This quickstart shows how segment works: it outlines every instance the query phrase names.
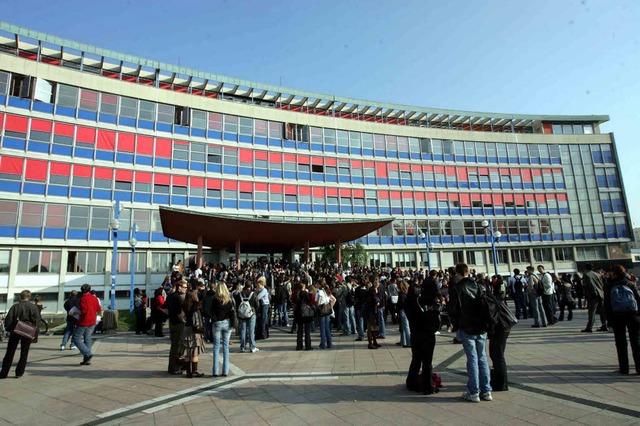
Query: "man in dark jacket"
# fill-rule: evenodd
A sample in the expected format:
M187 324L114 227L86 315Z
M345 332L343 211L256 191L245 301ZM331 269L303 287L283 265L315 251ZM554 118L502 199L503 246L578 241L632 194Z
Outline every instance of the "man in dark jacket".
M599 274L593 271L593 265L590 263L585 265L585 272L583 275L583 281L585 296L587 302L588 318L587 326L581 332L592 332L596 313L599 313L601 322L601 326L597 331L608 331L606 313L603 305L604 297L604 287L603 282Z
M38 308L30 302L31 293L28 289L21 292L21 299L19 303L12 306L9 311L5 319L7 330L11 332L8 343L0 374L0 379L5 379L8 375L18 344L20 343L21 349L20 357L15 372L16 378L20 378L24 373L27 362L28 354L32 340L26 337L23 337L13 332L18 320L29 324L35 327L40 319L40 314Z
M177 283L177 290L169 295L164 305L168 312L169 322L170 338L171 344L170 349L168 369L168 374L181 374L180 365L180 352L179 350L181 338L185 327L185 321L182 306L188 287L187 281L183 279Z
M70 310L75 307L77 307L78 302L77 297L78 291L74 290L70 292L70 296L64 303L64 308L67 314L66 319L66 327L61 343L60 350L65 350L67 342L71 339L70 349L76 349L72 339L75 329L79 315L70 314Z
M468 265L461 263L456 266L455 270L460 280L453 285L450 291L449 311L454 330L458 330L467 359L467 371L468 375L467 392L463 393L462 398L471 402L492 401L490 379L490 372L486 356L485 348L487 337L487 329L482 320L482 306L480 298L485 291L484 287L478 284L470 277Z

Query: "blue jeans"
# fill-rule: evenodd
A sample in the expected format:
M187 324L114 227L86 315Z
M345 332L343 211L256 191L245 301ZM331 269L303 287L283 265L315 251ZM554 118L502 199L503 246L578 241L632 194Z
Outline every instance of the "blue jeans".
M231 331L229 320L224 320L220 321L216 321L212 323L213 329L213 343L214 347L213 360L213 375L219 375L220 348L222 343L223 357L222 374L228 375L229 369L229 342Z
M524 291L519 291L521 292L517 292L513 295L514 301L516 314L516 318L521 319L519 318L527 319L526 295Z
M543 326L547 326L547 319L544 310L542 302L542 298L536 294L532 293L530 295L531 308L530 311L532 318L533 316L534 324L536 326L542 325Z
M260 331L262 339L266 339L268 335L269 309L270 305L262 305L261 308L260 312L261 318L261 331Z
M356 323L355 308L352 306L345 306L343 314L343 334L347 335L348 334L355 334L357 329Z
M247 337L249 341L249 349L255 349L255 335L256 315L254 315L248 319L239 319L240 329L240 347L241 351L246 349Z
M84 356L88 356L92 355L91 351L91 347L92 343L91 337L95 327L95 325L91 326L83 327L81 326L77 326L74 333L74 341L75 345L78 349Z
M385 308L383 307L379 307L378 310L378 314L379 330L378 335L381 337L386 337L385 316Z
M76 326L75 322L67 322L64 334L62 340L61 345L62 347L66 347L67 342L71 339L71 347L75 346L72 337L74 333Z
M359 339L363 339L364 337L364 320L366 313L364 307L363 309L357 310L356 313L356 325L358 337Z
M398 315L398 319L400 335L400 341L403 347L411 344L409 322L406 314L404 309L400 309Z
M463 348L467 358L467 368L468 378L467 387L470 394L475 395L481 393L491 392L490 377L490 371L487 360L485 349L487 334L483 333L478 335L471 335L462 330L459 330L459 337L462 342Z
M288 316L288 312L287 305L288 304L285 303L276 305L276 308L278 317L279 325L282 326L288 326L289 321Z
M332 348L331 324L331 315L327 315L320 318L320 331L321 339L320 348L323 349L328 348Z

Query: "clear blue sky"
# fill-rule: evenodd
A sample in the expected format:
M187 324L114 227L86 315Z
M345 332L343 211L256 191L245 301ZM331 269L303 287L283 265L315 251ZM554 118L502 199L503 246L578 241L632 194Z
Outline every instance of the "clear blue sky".
M428 107L491 112L541 114L606 114L612 118L601 130L615 134L632 220L640 227L640 150L634 125L640 127L640 0L443 1L407 0L401 2L373 0L347 1L212 0L195 2L115 0L109 2L79 1L3 0L2 20L51 34L126 53L224 75L293 88L364 99Z

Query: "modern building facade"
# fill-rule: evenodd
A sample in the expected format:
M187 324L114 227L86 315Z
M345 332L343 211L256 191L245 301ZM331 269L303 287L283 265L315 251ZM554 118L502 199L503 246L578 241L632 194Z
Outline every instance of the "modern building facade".
M188 69L117 53L0 22L0 310L26 286L42 297L48 310L56 311L67 293L87 281L108 298L112 272L112 235L109 226L115 200L121 204L116 280L118 307L127 307L132 251L128 243L133 222L137 225L135 285L152 289L161 281L173 261L194 255L194 246L166 239L161 230L158 207L164 205L198 211L287 220L371 219L393 216L394 222L362 238L374 265L421 267L428 265L425 232L431 245L429 252L432 267L445 267L464 260L479 271L494 271L490 237L482 222L488 219L502 235L497 243L496 258L500 274L531 263L544 263L549 270L575 271L577 261L615 258L630 238L630 223L613 136L599 131L607 116L556 116L501 114L434 109L382 103L282 88ZM224 260L224 254L211 250L206 256Z

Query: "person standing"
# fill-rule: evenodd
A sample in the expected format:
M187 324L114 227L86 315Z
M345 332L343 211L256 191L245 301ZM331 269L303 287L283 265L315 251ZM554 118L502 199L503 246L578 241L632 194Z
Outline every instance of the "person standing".
M515 307L515 314L517 319L524 318L522 319L527 319L526 294L526 288L527 282L525 277L521 274L519 268L513 269L514 275L510 278L509 283L510 291L513 296Z
M625 267L616 264L611 270L611 279L604 285L604 305L607 316L610 319L614 334L620 374L629 374L629 361L626 334L628 332L636 373L640 374L640 317L637 310L640 305L640 295L637 285L628 279Z
M79 300L78 307L80 314L74 334L74 341L75 345L83 355L83 360L79 365L90 365L93 355L91 349L92 341L91 337L97 322L97 315L103 315L98 298L91 294L91 287L88 283L81 286L82 297Z
M575 307L575 303L573 295L573 285L571 281L571 274L564 274L562 280L560 281L558 294L559 298L559 304L560 312L558 320L563 322L564 318L564 313L565 307L568 311L567 321L571 321L573 317L573 310Z
M72 290L68 299L64 303L64 308L67 314L66 319L66 326L64 334L61 342L60 351L64 350L68 341L71 340L70 350L76 349L76 348L73 342L73 337L79 315L78 313L74 312L70 312L72 308L77 307L78 300L76 295L78 294L77 290Z
M170 294L164 305L168 313L169 322L170 340L171 344L170 348L168 368L168 374L181 375L180 362L180 347L182 335L185 327L185 318L182 307L188 287L187 281L183 279L177 283L176 290Z
M331 349L332 347L331 322L330 324L331 315L320 316L320 334L321 338L320 349ZM331 305L330 290L323 277L317 280L319 287L316 294L317 300L317 306L319 307L327 303Z
M354 290L354 294L355 302L354 306L356 321L356 328L358 337L354 340L359 341L363 341L364 335L366 315L367 301L368 291L367 282L364 278L360 278L359 286Z
M134 288L134 302L135 326L135 331L136 335L142 335L146 330L146 304L142 292L139 288Z
M541 297L544 292L539 277L535 274L532 266L527 266L525 273L527 280L527 286L530 305L530 313L534 321L532 327L536 328L543 327L547 327L548 320L544 311Z
M294 303L294 324L297 328L297 339L296 350L303 350L303 333L304 335L304 350L313 350L310 334L311 330L311 323L314 318L304 318L302 315L302 309L303 305L311 305L312 295L307 291L306 284L306 280L302 280L296 285L298 286L295 292Z
M241 292L236 293L235 300L239 325L240 341L240 352L249 351L253 353L260 351L255 344L256 313L258 310L258 303L256 295L252 290L251 281L248 280Z
M18 344L20 344L21 351L19 360L15 370L16 379L22 377L26 368L29 350L33 339L21 336L13 332L19 320L32 326L36 327L40 318L40 314L38 309L34 304L30 303L31 293L29 290L23 290L20 295L20 302L11 307L5 318L6 329L11 333L9 339L0 374L0 379L4 379L8 376Z
M180 352L183 356L186 364L186 368L187 378L202 377L205 375L198 372L198 367L199 355L205 351L203 335L204 331L204 322L201 311L202 306L198 299L197 290L188 290L182 304L182 311L184 314L184 327L180 342Z
M384 296L380 289L380 282L377 276L371 275L369 278L371 285L368 291L368 295L365 310L366 314L368 349L378 349L381 345L376 341L379 336L380 328L380 308L382 301L381 301Z
M267 339L269 335L268 329L270 301L269 293L266 287L266 278L262 276L258 278L256 287L258 304L259 306L259 315L260 315L256 331L256 340L260 340Z
M449 295L450 299L449 310L454 329L458 329L460 338L467 358L467 370L468 376L467 391L463 393L462 399L476 403L481 401L492 401L492 390L490 382L490 373L485 350L487 335L487 330L481 319L482 311L479 297L486 291L483 287L479 285L470 277L468 265L461 263L455 266L456 273L461 279L451 287Z
M229 370L229 342L231 331L231 323L235 314L234 309L234 305L228 290L226 284L222 283L217 286L215 295L212 300L210 312L208 314L212 321L213 333L213 367L212 371L213 377L217 377L220 373L219 366L220 358L220 348L223 352L222 369L221 376L227 377Z
M585 272L583 275L583 286L587 304L588 316L587 326L581 332L592 332L596 313L600 314L601 326L597 331L608 331L606 314L603 308L604 292L604 287L603 282L599 274L593 271L593 265L590 263L585 265Z
M544 267L538 264L537 269L540 275L539 279L542 286L543 293L542 296L542 301L543 309L545 313L547 321L549 325L553 325L557 323L557 319L553 313L553 307L554 285L553 279L550 273L545 271Z
M406 348L411 347L411 334L407 308L408 308L407 299L409 288L409 284L404 280L400 280L398 287L398 294L399 296L397 304L398 322L399 325L400 341L395 344Z

